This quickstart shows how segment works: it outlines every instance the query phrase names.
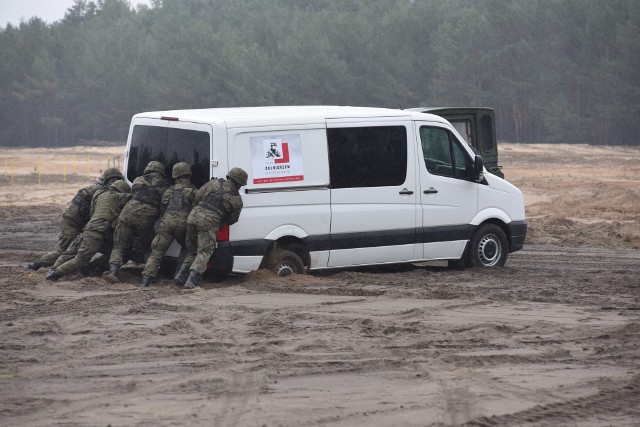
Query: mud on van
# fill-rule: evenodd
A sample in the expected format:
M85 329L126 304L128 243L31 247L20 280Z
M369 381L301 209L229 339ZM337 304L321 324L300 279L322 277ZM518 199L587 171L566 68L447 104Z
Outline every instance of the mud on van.
M505 265L508 253L522 249L527 229L522 193L510 183L485 171L481 157L476 155L451 124L439 116L413 111L372 108L326 106L293 106L186 110L140 113L132 118L125 156L126 179L132 182L152 159L163 162L168 173L176 162L186 162L192 166L194 183L199 186L213 177L224 177L231 167L241 167L249 173L248 185L241 190L244 206L239 222L218 233L219 246L209 263L214 271L244 273L266 266L281 275L319 269L444 259L457 266L499 267ZM176 242L167 255L178 256Z

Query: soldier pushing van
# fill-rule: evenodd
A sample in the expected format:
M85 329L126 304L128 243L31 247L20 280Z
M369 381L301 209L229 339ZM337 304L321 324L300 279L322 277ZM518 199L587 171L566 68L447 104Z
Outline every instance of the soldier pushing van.
M175 277L176 283L191 289L196 288L199 280L206 269L207 263L211 257L216 247L216 235L225 223L231 225L238 221L243 205L242 199L239 193L239 189L247 184L248 174L243 169L236 167L230 170L225 179L219 179L213 178L198 190L195 201L196 205L188 216L186 240L188 253L183 263Z
M158 161L150 161L146 167L142 176L137 177L132 183L132 197L120 214L117 226L114 235L114 244L109 261L109 270L106 277L112 280L117 280L117 274L123 262L129 245L134 236L138 236L145 260L150 250L150 244L154 235L154 225L160 214L160 208L163 194L170 187L170 183L164 176L164 165Z
M130 197L130 187L124 180L118 180L113 183L108 190L96 195L92 202L94 202L94 211L90 219L84 228L82 233L56 262L46 277L47 280L56 281L62 276L70 274L88 267L91 260L97 253L107 254L111 251L114 223L118 221L118 216Z
M60 219L60 234L57 247L55 250L44 255L38 260L28 264L26 268L30 270L36 271L42 267L51 267L56 261L67 249L73 240L82 233L83 228L90 219L90 207L93 195L100 190L107 190L113 182L124 179L123 174L116 168L112 167L106 169L95 183L79 190L67 206L63 212Z
M164 212L161 219L158 232L151 243L152 252L145 265L141 286L146 288L156 278L161 260L174 239L180 244L181 248L178 260L179 267L187 255L187 247L185 242L187 223L187 218L195 202L197 187L192 184L190 180L192 173L191 169L187 163L182 162L174 165L172 171L172 177L176 183L163 194L161 208Z

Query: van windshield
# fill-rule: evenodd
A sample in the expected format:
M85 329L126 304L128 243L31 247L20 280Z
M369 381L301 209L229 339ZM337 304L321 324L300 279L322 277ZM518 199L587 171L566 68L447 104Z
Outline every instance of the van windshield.
M193 184L199 187L210 179L210 172L209 168L210 160L210 134L202 131L180 129L157 126L136 125L133 130L130 148L127 172L127 180L132 181L137 177L142 175L146 166L150 161L155 160L162 162L165 166L165 175L171 178L171 172L174 165L179 162L185 162L191 166Z

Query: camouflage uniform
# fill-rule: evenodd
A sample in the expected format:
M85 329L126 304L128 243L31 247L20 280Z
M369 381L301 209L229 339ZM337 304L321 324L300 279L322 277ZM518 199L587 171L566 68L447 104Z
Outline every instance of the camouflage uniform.
M90 204L95 193L100 190L106 190L114 180L124 179L119 170L115 168L108 168L103 173L96 183L79 190L63 212L60 219L60 234L56 250L48 253L44 255L37 261L28 265L27 268L35 271L42 267L48 267L53 265L56 261L67 249L77 236L81 234L90 217Z
M151 161L147 167L143 175L135 179L132 186L132 197L120 214L114 237L114 244L109 262L110 274L115 276L119 268L123 263L129 244L134 236L138 236L143 254L147 255L150 249L150 244L155 233L154 226L159 216L162 197L164 193L171 184L164 176L164 167L161 162Z
M231 225L238 221L243 205L242 199L239 193L239 188L246 184L246 172L234 167L227 176L228 180L220 179L213 179L205 184L198 190L195 201L197 205L191 212L187 220L187 232L186 241L188 252L180 271L176 277L177 281L187 268L189 269L189 278L184 285L192 288L196 287L197 281L206 270L207 264L215 249L217 233L225 223ZM230 179L234 170L242 171L244 179Z
M176 180L174 185L165 192L162 198L162 209L164 213L160 222L159 229L151 245L152 252L144 268L142 286L148 286L150 281L155 278L162 258L174 239L182 246L178 260L180 266L186 255L187 249L185 241L187 218L194 204L197 188L190 181L191 170L186 163L179 163L174 166L173 178ZM178 174L188 171L188 174L182 175ZM187 169L180 172L180 167Z
M118 216L131 196L129 186L123 181L116 181L105 191L95 197L94 212L79 238L75 239L72 246L78 251L74 256L65 262L54 267L47 276L47 280L54 280L87 267L95 254L99 252L105 254L111 249L111 241L114 225L118 221ZM66 258L71 254L69 248L65 253Z

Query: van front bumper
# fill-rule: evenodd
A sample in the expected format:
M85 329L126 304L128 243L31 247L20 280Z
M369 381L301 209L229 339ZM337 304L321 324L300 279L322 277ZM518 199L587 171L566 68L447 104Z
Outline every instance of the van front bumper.
M509 233L509 252L514 252L522 249L525 241L527 230L527 225L526 221L513 221L507 225Z

